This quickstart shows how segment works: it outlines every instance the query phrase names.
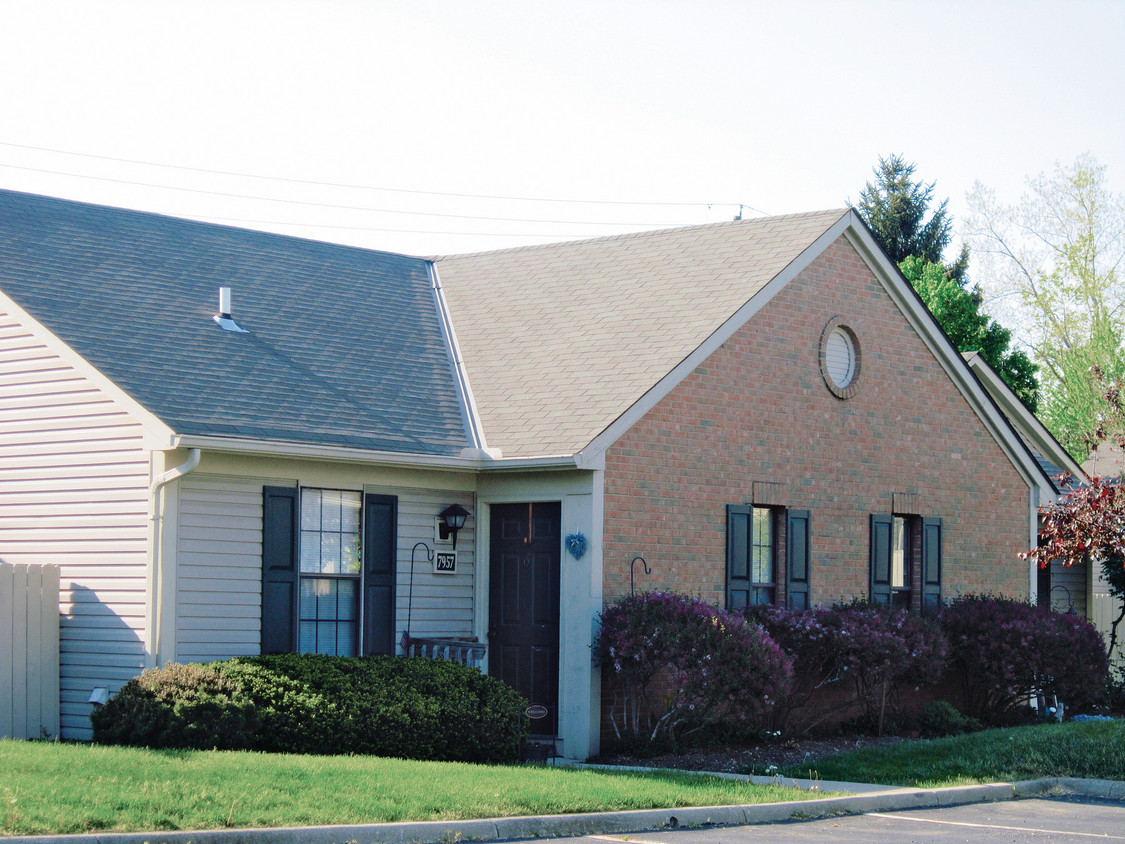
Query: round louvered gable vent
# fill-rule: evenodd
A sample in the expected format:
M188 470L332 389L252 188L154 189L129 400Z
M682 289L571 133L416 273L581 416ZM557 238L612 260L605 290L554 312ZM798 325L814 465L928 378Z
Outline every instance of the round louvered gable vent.
M854 378L856 371L856 356L854 346L846 332L841 328L837 327L829 335L826 346L826 364L829 376L838 388L843 389L850 385Z
M852 328L844 323L841 317L834 317L825 327L821 335L820 348L820 367L822 376L829 390L837 397L843 399L851 398L855 394L861 367L861 358L859 344L855 333Z

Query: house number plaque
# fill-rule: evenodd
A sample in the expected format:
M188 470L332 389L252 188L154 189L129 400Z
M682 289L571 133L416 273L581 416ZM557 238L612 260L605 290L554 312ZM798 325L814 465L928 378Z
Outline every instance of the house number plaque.
M444 552L440 551L435 553L434 560L434 570L435 574L456 574L457 570L457 557L455 551Z

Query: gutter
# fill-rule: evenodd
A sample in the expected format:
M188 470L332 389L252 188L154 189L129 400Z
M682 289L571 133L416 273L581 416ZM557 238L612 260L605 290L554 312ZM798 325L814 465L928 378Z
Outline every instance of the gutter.
M170 448L205 448L209 450L250 455L266 455L283 458L322 460L364 464L373 464L400 468L466 471L499 471L519 469L563 469L588 468L581 453L573 455L549 455L529 457L498 457L495 450L486 453L482 450L466 449L464 456L449 456L415 453L381 451L352 447L219 436L175 434L171 437Z
M146 621L148 645L145 656L145 668L156 667L161 648L160 634L164 615L163 587L164 565L162 544L163 538L162 491L166 485L194 471L200 463L202 449L192 446L187 460L181 465L164 472L152 481L149 488L150 519L151 523L150 540L150 550L146 594Z

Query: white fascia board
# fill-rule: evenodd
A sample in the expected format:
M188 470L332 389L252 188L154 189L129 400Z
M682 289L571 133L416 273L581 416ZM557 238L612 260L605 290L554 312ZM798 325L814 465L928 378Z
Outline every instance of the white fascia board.
M1045 496L1054 497L1053 488L1024 443L1020 440L989 395L969 370L968 365L945 335L913 289L876 243L855 211L851 209L845 217L849 224L845 226L847 238L869 267L993 437L1013 466L1029 486L1038 487Z
M0 291L0 306L12 314L29 333L49 350L91 382L120 406L142 426L146 447L164 448L175 433L172 429L44 325L38 321L7 295Z
M1001 408L1008 418L1019 424L1024 433L1051 462L1061 467L1077 478L1084 479L1086 476L1083 470L1033 413L1026 407L997 374L983 359L977 351L965 359L970 368L984 384L986 389Z
M431 282L431 288L434 298L443 336L451 362L455 385L465 422L466 430L472 447L486 451L488 448L483 427L472 390L467 371L456 337L451 315L449 311L435 262L429 260L427 264Z
M771 301L773 297L810 264L853 224L849 211L820 235L780 272L755 294L703 342L596 437L579 453L585 463L599 462L604 469L604 452L739 330L754 316Z
M202 435L173 435L171 442L172 448L200 448L205 450L276 457L380 465L391 467L442 470L483 471L540 470L551 469L574 469L577 465L576 456L519 457L494 459L484 456L460 457L398 452L390 452L338 446Z

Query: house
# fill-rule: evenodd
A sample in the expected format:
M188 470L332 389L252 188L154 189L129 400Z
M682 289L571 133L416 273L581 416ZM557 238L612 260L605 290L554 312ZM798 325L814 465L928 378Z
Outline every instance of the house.
M115 689L148 665L284 650L377 653L422 645L476 659L538 704L532 732L554 738L564 756L583 759L599 747L602 701L591 645L600 608L633 588L683 590L732 607L768 600L800 607L860 596L926 612L942 597L988 590L1026 598L1036 589L1036 572L1016 555L1035 541L1037 508L1056 492L1033 453L851 209L816 212L433 259L408 257L3 191L0 213L0 561L61 566L62 735L87 738L90 694ZM446 511L469 514L457 532L442 521Z
M1067 488L1061 479L1065 474L1070 476L1070 483L1081 483L1087 476L1086 467L1079 466L1066 450L985 361L979 352L964 352L963 356L973 372L1004 414L1012 427L1027 446L1046 475L1051 479L1055 494L1042 503L1047 504ZM1094 603L1093 592L1097 580L1093 567L1084 565L1067 566L1054 562L1048 566L1038 570L1035 591L1036 603L1048 604L1054 609L1061 612L1072 610L1086 618L1090 614Z

